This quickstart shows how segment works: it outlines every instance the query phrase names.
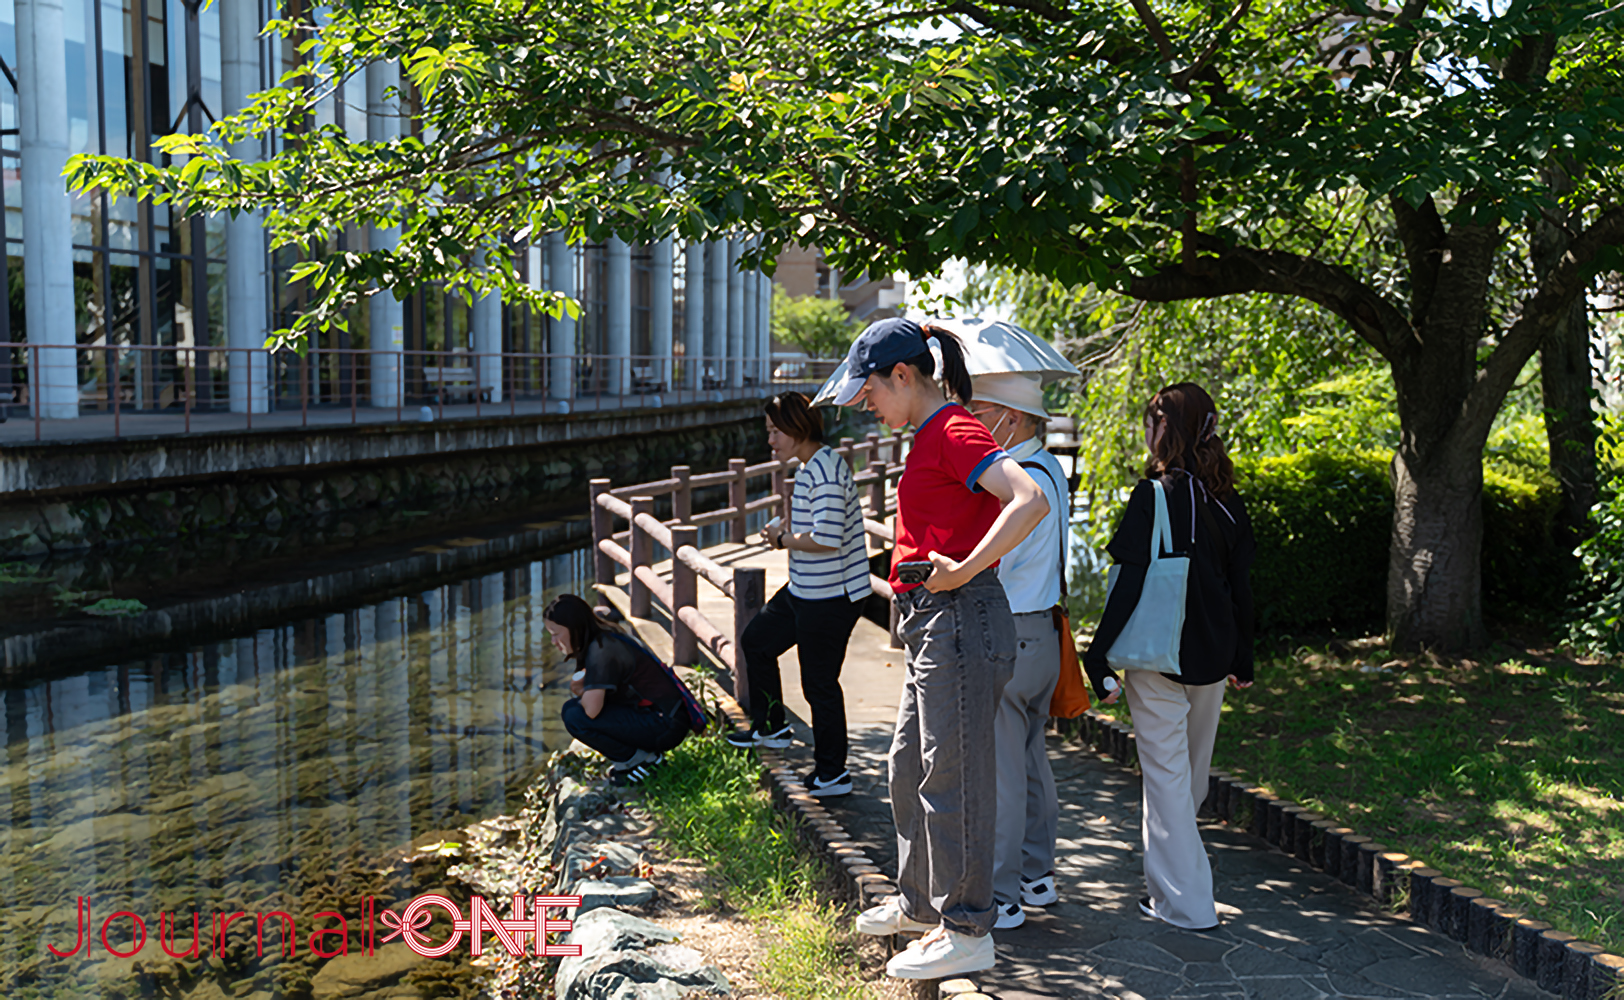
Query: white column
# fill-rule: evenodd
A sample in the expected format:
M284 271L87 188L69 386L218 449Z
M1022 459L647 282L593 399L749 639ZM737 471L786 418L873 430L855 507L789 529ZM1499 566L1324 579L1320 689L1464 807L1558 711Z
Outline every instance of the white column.
M474 299L471 307L470 330L479 390L488 394L489 403L503 402L502 314L502 300L499 292L491 291ZM481 250L475 256L475 268L485 270L485 255Z
M758 355L763 358L769 379L771 375L773 348L772 344L771 321L773 302L773 282L766 274L758 272L757 277L758 313L758 325L756 333L758 340Z
M650 312L651 352L655 357L651 379L657 384L668 389L671 385L673 342L673 283L674 279L673 244L670 239L664 239L652 245L650 267Z
M752 268L741 275L742 320L741 329L741 355L743 362L744 377L748 382L760 386L765 384L761 376L761 367L759 353L759 342L756 332L759 304L759 297L756 292L756 281L759 272ZM758 240L753 237L744 243L744 250L753 249Z
M728 255L727 240L715 240L707 244L706 279L706 331L705 344L706 368L713 379L725 380L725 360L727 341L728 285Z
M379 291L371 296L369 308L369 353L371 400L375 407L396 407L401 405L406 368L404 350L404 304L389 291ZM389 142L401 134L402 115L397 101L400 82L399 64L375 63L366 68L368 140L374 143ZM369 250L394 250L399 241L399 227L372 227L369 231ZM226 3L222 11L238 5ZM391 90L398 91L395 96L388 95Z
M743 245L742 239L735 238L728 240L727 309L727 334L726 347L728 378L728 386L737 388L743 385L744 364L743 339L744 308L743 277L738 265Z
M701 388L700 374L703 364L702 359L705 349L706 298L706 250L704 242L688 241L685 250L685 358L683 383L686 388Z
M631 354L631 261L629 244L611 236L606 245L605 291L607 352L611 357L607 359L606 389L609 394L618 396L630 391L630 378L627 356Z
M25 308L28 342L33 345L63 345L66 349L29 350L28 357L31 407L38 416L50 419L69 419L78 417L78 379L75 308L71 238L71 204L61 175L68 156L68 118L63 5L61 0L17 0L15 11L22 172Z
M552 356L549 361L549 394L552 399L569 400L574 398L574 355L576 351L577 321L565 313L560 319L549 319L550 334L547 350ZM570 297L576 296L575 273L576 267L575 252L562 233L549 233L546 238L551 289Z

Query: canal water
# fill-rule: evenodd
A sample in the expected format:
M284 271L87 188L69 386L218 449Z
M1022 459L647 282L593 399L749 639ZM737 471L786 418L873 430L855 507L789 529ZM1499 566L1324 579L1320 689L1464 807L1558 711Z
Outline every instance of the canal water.
M542 626L541 610L560 592L582 591L592 572L586 549L582 548L398 597L0 691L6 738L0 789L0 996L135 996L153 992L151 969L168 963L170 983L185 987L202 974L266 996L302 993L300 977L251 972L257 962L237 924L221 969L168 958L158 939L163 913L179 924L172 948L185 951L196 912L207 940L215 913L292 913L301 955L317 911L337 911L353 922L362 894L377 894L381 906L424 890L383 862L414 840L459 826L513 808L543 754L568 742L557 715L566 692L559 657ZM149 940L128 959L109 953L99 937L103 919L121 910L142 917ZM112 948L128 953L140 937L133 918L123 915L108 930ZM56 958L45 945L67 952L76 946L81 896L89 902L89 942L72 958Z

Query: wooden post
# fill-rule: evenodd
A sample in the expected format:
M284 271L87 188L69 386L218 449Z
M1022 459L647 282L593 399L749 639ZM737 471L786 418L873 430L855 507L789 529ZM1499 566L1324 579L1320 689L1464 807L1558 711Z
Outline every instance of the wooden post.
M880 434L872 432L866 435L865 456L867 460L866 465L870 467L877 461L882 461L880 450Z
M794 486L794 480L790 473L786 463L780 463L780 470L775 473L774 486L776 491L780 498L778 513L784 520L785 525L789 525Z
M686 607L697 607L698 595L698 576L694 570L677 558L677 551L685 547L698 548L698 528L690 525L679 525L672 528L673 553L672 589L673 605L672 612L673 664L690 665L698 661L698 642L693 630L678 617L677 610Z
M735 477L728 483L729 497L729 504L736 512L730 523L731 527L730 541L742 544L747 538L746 523L747 483L745 471L747 464L746 460L741 458L731 458L728 464L728 471Z
M873 519L879 521L884 519L886 515L886 466L883 460L879 459L876 451L871 453L874 457L867 468L877 479L868 486L870 513Z
M855 444L855 440L850 437L844 437L840 439L839 453L844 456L850 469L854 472L858 469L857 463Z
M691 467L686 465L671 466L671 478L678 480L679 484L672 493L673 503L673 517L679 524L687 524L692 515Z
M898 465L902 463L903 459L903 439L900 433L893 431L890 441L890 449L891 453L890 460L890 465Z
M750 710L750 696L745 658L743 650L743 635L747 626L765 604L765 569L760 567L733 567L734 602L734 655L733 678L735 698L746 711Z
M616 565L612 559L600 550L599 543L612 538L612 514L598 503L598 497L610 490L611 480L604 478L589 479L589 504L593 549L594 581L600 585L611 586L615 583Z
M635 572L637 567L652 565L652 540L646 531L636 523L636 516L643 512L652 515L654 502L651 496L636 496L629 499L633 516L630 526L628 546L632 567L628 588L630 613L632 617L648 619L651 613L651 593L647 585L639 580Z

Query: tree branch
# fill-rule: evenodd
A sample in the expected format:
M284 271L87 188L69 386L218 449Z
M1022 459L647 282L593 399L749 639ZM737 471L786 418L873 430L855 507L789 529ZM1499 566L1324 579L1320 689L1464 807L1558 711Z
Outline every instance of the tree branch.
M1418 321L1425 315L1435 290L1442 259L1442 251L1447 235L1433 198L1430 194L1419 208L1415 208L1397 194L1389 196L1389 203L1395 217L1396 228L1409 266L1411 290L1410 313L1413 320Z
M1232 248L1202 258L1199 274L1179 265L1164 268L1153 275L1133 278L1126 290L1128 296L1145 301L1166 302L1258 292L1290 295L1312 301L1339 315L1383 356L1392 359L1414 332L1408 318L1382 295L1340 267L1284 251Z
M1241 0L1227 20L1218 30L1205 49L1198 57L1189 69L1177 75L1174 80L1181 88L1187 90L1190 81L1202 70L1237 23L1249 11L1251 0Z
M1590 276L1587 272L1598 255L1607 247L1624 247L1624 208L1615 207L1606 211L1589 227L1574 238L1561 258L1526 302L1519 318L1501 339L1481 371L1464 407L1463 419L1468 427L1480 428L1485 436L1505 396L1514 384L1517 376L1548 334L1568 312L1573 302L1585 292Z
M1129 0L1132 6L1156 44L1163 61L1172 60L1174 53L1172 43L1160 20L1145 0Z

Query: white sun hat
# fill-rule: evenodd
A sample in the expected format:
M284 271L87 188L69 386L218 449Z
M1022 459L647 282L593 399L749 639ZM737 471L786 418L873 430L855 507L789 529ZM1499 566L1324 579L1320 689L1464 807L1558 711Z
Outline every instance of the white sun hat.
M1043 403L1042 377L1038 373L1019 372L980 374L973 377L973 405L979 403L993 403L1043 419L1048 418Z

